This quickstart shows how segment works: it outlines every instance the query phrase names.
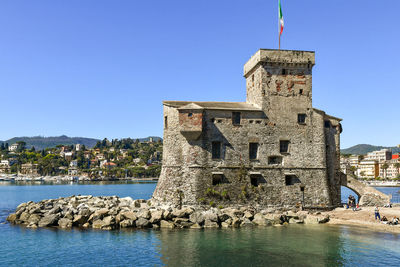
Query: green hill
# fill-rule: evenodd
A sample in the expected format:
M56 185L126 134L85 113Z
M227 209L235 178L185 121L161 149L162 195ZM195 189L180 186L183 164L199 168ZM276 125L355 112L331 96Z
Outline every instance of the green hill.
M19 141L25 141L27 148L31 148L33 146L38 150L54 147L58 145L69 145L82 144L89 148L93 147L99 140L97 139L81 137L70 137L63 135L62 136L50 137L37 136L31 137L15 137L5 141L0 141L0 143L7 143L10 145Z
M39 136L29 137L15 137L5 141L0 141L0 143L7 143L10 145L15 143L18 141L25 141L27 148L31 148L33 145L37 150L41 150L46 148L50 148L54 147L58 145L68 145L83 144L86 148L91 148L96 145L97 142L101 140L98 139L81 137L70 137L63 135L62 136L48 137ZM162 140L160 137L155 136L151 136L155 142ZM140 142L149 141L150 137L144 138L138 138ZM131 139L136 139L135 137Z
M391 147L377 146L366 144L360 144L344 149L341 149L341 153L344 154L349 154L364 155L370 152L383 149L391 149L393 153L398 153L400 152L400 148L396 147Z

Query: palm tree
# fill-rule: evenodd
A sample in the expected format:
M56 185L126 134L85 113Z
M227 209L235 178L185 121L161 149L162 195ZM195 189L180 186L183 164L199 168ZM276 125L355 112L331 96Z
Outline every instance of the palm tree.
M400 162L398 162L394 164L395 168L397 168L397 173L399 176L400 172Z

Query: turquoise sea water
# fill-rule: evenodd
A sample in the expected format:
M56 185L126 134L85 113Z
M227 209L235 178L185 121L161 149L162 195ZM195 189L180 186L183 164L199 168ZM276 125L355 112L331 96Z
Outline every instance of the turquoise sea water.
M243 229L219 229L199 230L195 229L171 230L137 230L115 231L39 229L34 230L7 224L0 224L0 266L157 266L161 265L176 266L322 266L400 266L400 235L374 232L353 227L321 225L292 225L284 227L251 228ZM156 183L135 183L137 184L71 185L20 185L0 184L0 222L4 222L6 217L18 204L31 200L38 201L43 199L82 194L130 196L134 198L150 198Z

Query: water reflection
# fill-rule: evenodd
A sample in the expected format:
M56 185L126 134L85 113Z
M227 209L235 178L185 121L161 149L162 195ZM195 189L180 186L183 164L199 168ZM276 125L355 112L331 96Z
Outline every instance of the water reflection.
M161 259L164 264L172 266L249 266L269 265L292 266L319 266L344 265L345 261L341 253L343 243L341 239L341 229L337 227L295 225L287 227L250 228L246 229L180 230L162 230L157 233L161 241Z

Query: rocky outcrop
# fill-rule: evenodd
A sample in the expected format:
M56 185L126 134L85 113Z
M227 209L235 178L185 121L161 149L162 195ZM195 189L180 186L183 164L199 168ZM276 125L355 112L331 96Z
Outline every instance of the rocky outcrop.
M64 229L75 227L109 230L124 228L217 228L266 226L296 223L323 223L328 221L329 217L302 211L284 212L278 212L272 209L259 210L249 207L239 207L217 208L201 206L184 206L180 208L165 206L152 205L151 201L141 200L134 200L130 198L81 196L73 196L64 198L45 200L36 203L32 202L23 203L17 207L16 211L8 216L7 221L13 224L18 224L33 228L42 227L56 227Z

